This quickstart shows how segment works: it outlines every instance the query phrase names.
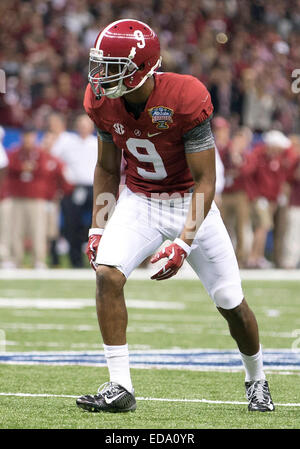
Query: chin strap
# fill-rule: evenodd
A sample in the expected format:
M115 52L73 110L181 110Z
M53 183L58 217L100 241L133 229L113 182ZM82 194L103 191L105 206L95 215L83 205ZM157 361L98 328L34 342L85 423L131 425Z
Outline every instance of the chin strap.
M115 99L120 97L124 95L127 91L127 87L123 84L123 80L120 80L119 82L116 90L110 94L109 91L107 94L105 91L105 94L107 97L111 99ZM107 89L107 91L115 89L116 88L109 88L111 89Z
M157 61L156 63L151 69L143 78L138 85L133 88L129 90L126 90L122 95L126 94L134 91L141 87L147 79L151 77L155 71L155 70L161 66L162 57L160 57Z

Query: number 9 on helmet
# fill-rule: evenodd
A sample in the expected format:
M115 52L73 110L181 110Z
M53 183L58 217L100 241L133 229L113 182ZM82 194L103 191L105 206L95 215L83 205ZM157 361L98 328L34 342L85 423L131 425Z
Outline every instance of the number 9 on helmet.
M89 62L89 70L88 79L94 93L98 99L105 95L109 98L117 98L125 94L133 91L142 86L145 82L161 64L160 47L159 39L152 29L146 24L137 20L124 19L112 23L102 30L97 37L93 48L90 49Z

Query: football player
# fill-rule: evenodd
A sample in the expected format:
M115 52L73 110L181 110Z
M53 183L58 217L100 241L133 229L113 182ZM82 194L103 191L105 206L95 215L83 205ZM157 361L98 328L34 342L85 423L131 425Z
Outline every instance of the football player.
M196 273L221 314L227 320L231 334L237 343L246 372L245 386L250 410L271 411L274 407L263 369L262 355L255 316L247 304L242 290L238 266L231 242L214 201L215 187L215 158L214 141L210 125L213 109L209 92L201 82L193 76L156 72L161 63L159 39L149 26L139 21L126 19L117 21L107 26L98 36L90 52L89 83L86 89L84 101L85 110L97 127L99 148L94 178L94 207L87 252L91 264L96 271L96 309L111 381L101 386L96 395L83 396L77 399L77 406L89 411L123 412L136 410L136 402L130 374L128 347L126 340L127 314L123 291L124 285L131 272L147 257L153 254L152 263L164 258L167 263L150 278L157 281L168 279L176 274L186 259ZM126 186L118 196L122 151L126 162L125 170ZM155 254L166 238L173 242ZM117 198L116 207L111 199Z

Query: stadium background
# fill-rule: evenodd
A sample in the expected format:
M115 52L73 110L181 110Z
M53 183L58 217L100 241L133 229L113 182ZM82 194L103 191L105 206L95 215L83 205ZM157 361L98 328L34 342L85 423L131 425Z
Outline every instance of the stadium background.
M29 126L37 129L39 139L48 129L48 118L51 112L60 112L67 121L67 130L74 131L76 117L83 112L82 101L87 78L89 48L93 46L94 40L100 30L109 23L120 18L134 18L147 22L160 36L163 60L162 70L190 74L197 77L207 85L212 97L215 119L224 118L224 123L216 121L215 127L228 127L230 139L245 128L252 131L250 142L245 144L245 151L252 151L254 145L262 139L262 133L276 128L287 136L292 136L296 154L300 147L299 95L292 91L292 73L300 64L300 1L294 0L273 2L258 0L200 0L192 2L187 0L169 1L146 0L142 2L131 0L100 1L94 0L14 0L1 2L0 67L6 72L6 94L0 96L0 124L6 129L3 144L8 153L22 142L23 129ZM273 234L277 232L278 246L282 245L288 208L288 195L283 191L276 208L274 232L269 232L266 242L266 259L252 267L268 268L270 259L275 267L286 267L279 254L274 254ZM88 228L89 213L84 212L83 225ZM62 213L60 221L60 232L64 233L64 217ZM222 140L227 138L221 135L217 145L222 151ZM240 266L247 266L247 260L242 260ZM249 219L248 232L253 224ZM231 234L235 243L234 228Z

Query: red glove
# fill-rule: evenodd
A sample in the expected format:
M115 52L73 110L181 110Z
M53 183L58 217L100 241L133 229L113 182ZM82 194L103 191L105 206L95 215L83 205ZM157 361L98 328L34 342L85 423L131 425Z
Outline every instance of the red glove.
M91 228L89 231L89 237L87 246L86 251L89 261L93 269L96 271L97 265L95 262L96 257L99 243L101 239L104 229L98 228Z
M151 279L160 280L168 279L176 274L182 265L185 259L191 252L191 247L177 237L174 242L160 251L151 258L150 262L155 263L159 260L166 257L169 259L165 266L152 276Z

